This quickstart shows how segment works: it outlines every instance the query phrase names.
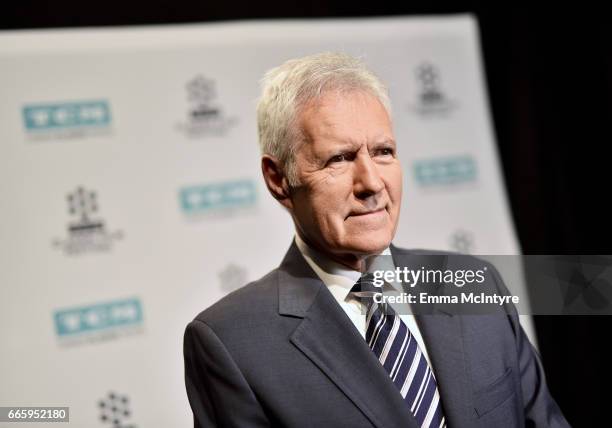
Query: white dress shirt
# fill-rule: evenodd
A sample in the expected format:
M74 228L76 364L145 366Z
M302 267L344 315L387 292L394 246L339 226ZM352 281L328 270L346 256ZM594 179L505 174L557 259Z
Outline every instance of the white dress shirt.
M295 238L297 246L309 265L323 282L365 340L366 328L366 314L365 305L349 292L361 276L361 272L352 269L332 260L309 246L296 233ZM389 303L413 335L433 371L433 368L427 350L414 315L411 314L407 303L401 304ZM380 254L388 257L381 258L377 261L387 264L384 269L395 270L390 251L388 247ZM385 283L388 288L392 285Z

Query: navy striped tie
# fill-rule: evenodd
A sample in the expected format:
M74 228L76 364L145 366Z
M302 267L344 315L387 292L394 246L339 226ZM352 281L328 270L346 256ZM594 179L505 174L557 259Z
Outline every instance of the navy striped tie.
M402 320L389 305L375 303L371 298L363 301L367 305L366 322L366 341L397 387L421 428L435 428L446 427L446 423L443 413L436 381L433 372L413 335ZM356 284L351 291L357 297L371 296L373 292L382 291L373 287L371 275L365 275Z

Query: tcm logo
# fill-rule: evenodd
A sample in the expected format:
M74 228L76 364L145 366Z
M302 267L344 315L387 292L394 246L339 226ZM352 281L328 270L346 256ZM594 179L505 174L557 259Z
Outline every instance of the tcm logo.
M179 198L182 211L186 214L203 214L219 212L225 213L232 210L253 207L257 200L255 184L250 180L235 181L195 186L191 186L183 188L179 191Z
M29 105L24 106L22 111L25 129L30 135L66 138L91 133L107 132L111 123L111 115L109 103L104 100L95 100L93 101L82 101Z
M142 324L143 320L143 313L141 304L139 299L135 298L120 300L67 309L57 310L54 314L54 319L56 332L59 337L65 337L84 333L97 332L112 330L119 330L125 327L138 326Z
M477 176L476 161L470 156L458 156L452 157L438 158L414 161L413 168L416 181L422 186L431 186L450 185L475 181Z

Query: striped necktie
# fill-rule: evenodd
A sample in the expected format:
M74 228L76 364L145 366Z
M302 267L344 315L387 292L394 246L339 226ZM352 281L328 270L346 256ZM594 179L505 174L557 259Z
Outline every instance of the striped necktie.
M366 322L366 341L397 387L420 427L425 428L436 428L447 427L441 404L436 380L432 371L416 340L406 325L389 305L375 303L371 297L373 293L382 291L372 285L372 275L366 274L355 284L351 291L355 297L364 298L363 303L367 305Z

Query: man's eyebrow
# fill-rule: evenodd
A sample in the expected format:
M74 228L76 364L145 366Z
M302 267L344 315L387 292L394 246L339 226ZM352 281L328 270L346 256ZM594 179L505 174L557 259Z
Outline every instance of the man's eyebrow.
M382 139L380 140L375 140L373 143L373 144L378 145L390 144L391 145L396 145L396 144L395 140L391 139Z
M362 144L355 141L347 140L337 140L332 147L327 148L323 150L323 153L327 155L328 154L333 153L353 150L357 150Z
M333 147L330 151L340 150L357 149L361 147L362 143L357 141L351 140L338 140L338 144ZM390 138L386 138L382 137L384 138L370 140L365 144L370 145L381 145L388 144L395 145L396 143L394 139Z
M357 151L361 147L362 143L352 140L335 140L334 146L325 149L316 157L325 158L340 153L344 152ZM380 140L374 140L366 144L370 145L377 146L377 147L390 145L395 147L396 143L393 139L384 138Z

